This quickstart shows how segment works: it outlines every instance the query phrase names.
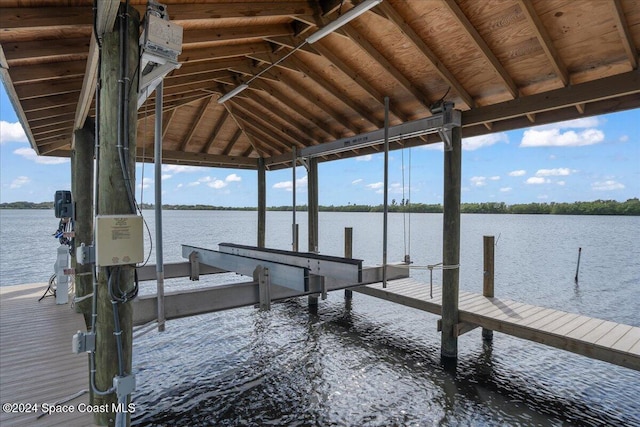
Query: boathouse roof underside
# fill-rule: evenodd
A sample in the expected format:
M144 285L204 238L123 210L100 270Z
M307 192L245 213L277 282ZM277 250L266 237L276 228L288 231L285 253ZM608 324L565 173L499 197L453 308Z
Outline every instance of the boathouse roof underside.
M180 67L169 74L164 81L163 118L163 163L256 169L259 157L272 169L291 165L293 147L301 149L384 127L384 97L390 98L390 126L431 116L430 106L443 98L462 111L463 137L473 136L640 107L640 74L638 70L638 48L640 44L640 0L387 0L313 44L304 43L307 37L361 2L354 0L164 0L171 20L184 28ZM73 130L82 126L87 116L93 116L97 55L93 34L93 0L3 0L0 4L0 62L3 81L34 150L41 156L70 156ZM153 160L154 94L138 109L138 160ZM99 0L97 27L113 28L118 1ZM425 135L392 142L391 149L439 142L438 135ZM323 156L322 161L381 151L379 145ZM219 97L262 72L248 88L221 105L217 101ZM131 4L144 15L146 0L130 0Z

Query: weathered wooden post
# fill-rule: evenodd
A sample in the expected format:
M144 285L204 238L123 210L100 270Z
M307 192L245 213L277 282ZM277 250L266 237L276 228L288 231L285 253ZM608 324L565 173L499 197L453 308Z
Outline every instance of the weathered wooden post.
M266 171L264 159L262 157L258 159L258 227L257 246L263 248L265 247L266 243Z
M460 230L461 175L461 127L454 127L451 132L451 141L452 149L444 152L444 203L443 226L443 249L442 316L441 349L441 357L446 358L457 358L457 336L455 328L459 320L458 315L459 285Z
M95 121L89 117L85 122L83 128L74 131L74 145L71 155L71 180L72 198L74 203L75 223L74 229L75 233L74 241L77 248L82 242L89 247L93 241L93 176L94 172L95 132ZM71 256L71 265L75 272L75 289L76 299L80 299L92 293L93 281L93 267L90 263L85 265L77 263L76 254L73 250ZM91 299L88 298L76 303L76 311L83 314L87 328L91 326Z
M97 215L133 214L127 184L133 192L135 176L136 133L137 111L137 89L139 15L136 9L121 4L115 31L104 33L102 45L100 115L99 119L100 127L99 185L100 195ZM114 309L109 292L107 277L118 282L118 287L124 292L131 292L134 287L134 268L126 265L119 268L110 268L110 275L107 267L100 267L97 297L96 346L95 357L95 385L98 390L105 391L113 387L114 377L121 375L119 364L120 359L125 374L130 374L132 366L132 308L130 302L117 304L117 318L121 331L119 335L122 345L122 352L118 358ZM94 395L93 405L106 405L108 412L94 412L94 422L99 425L114 425L116 420L116 409L118 400L115 392L102 396ZM128 142L123 154L131 182L125 181L118 144ZM124 108L124 117L119 118L120 105ZM121 66L126 74L123 80L120 75ZM129 141L121 141L118 134L122 128L122 138ZM127 127L122 122L129 122L128 133L124 134ZM130 20L125 24L125 14ZM125 87L119 87L120 82L124 82ZM124 52L121 56L121 41ZM127 413L127 425L130 420ZM123 67L128 62L129 67Z
M345 246L344 253L345 258L353 258L353 227L345 227L345 237L344 242ZM345 299L350 300L352 299L353 291L349 289L345 289Z
M495 240L494 236L483 236L484 256L483 285L483 296L490 298L494 297L494 258ZM482 338L488 341L491 341L493 337L493 331L482 327Z

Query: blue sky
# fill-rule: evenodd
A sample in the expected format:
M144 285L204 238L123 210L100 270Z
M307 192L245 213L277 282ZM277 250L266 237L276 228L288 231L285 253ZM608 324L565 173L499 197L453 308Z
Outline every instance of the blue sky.
M566 202L611 199L621 201L640 196L640 109L472 138L463 139L462 202L504 202L508 204L536 202ZM70 164L68 159L35 156L25 136L6 94L4 87L0 85L0 202L27 201L37 202L52 201L56 190L70 189ZM163 169L163 204L205 204L240 207L257 205L257 175L256 171L165 165ZM319 196L321 205L382 204L383 153L356 158L320 163L319 168ZM441 144L391 152L389 165L390 185L389 198L399 202L404 198L421 203L442 203L443 150ZM292 170L267 171L267 206L292 205ZM148 203L154 203L153 164L139 165L137 169L137 200ZM305 168L297 167L297 203L304 204L307 199Z

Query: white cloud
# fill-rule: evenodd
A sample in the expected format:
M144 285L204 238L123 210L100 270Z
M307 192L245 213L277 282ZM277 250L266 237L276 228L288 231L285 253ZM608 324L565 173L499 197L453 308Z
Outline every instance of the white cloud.
M605 180L607 181L596 182L592 183L591 186L592 190L601 191L608 191L624 189L625 185L614 180Z
M490 146L500 142L509 143L508 135L505 133L497 133L493 134L489 134L477 136L476 137L464 138L462 142L462 150L473 151L477 149Z
M500 180L500 176L493 176L489 177L489 179L495 181Z
M541 177L531 177L526 180L527 185L528 184L533 184L537 185L538 184L543 184L548 183L551 181L549 179Z
M187 184L187 186L192 187L200 185L200 182L196 181L195 182L191 182Z
M523 176L526 174L526 170L515 170L510 172L509 171L508 175L514 177Z
M537 196L538 199L545 200L549 198L549 196L544 194L542 195Z
M629 140L629 136L627 135L622 135L619 139L620 142L627 142Z
M469 179L471 180L472 185L477 186L484 186L487 184L486 181L486 177L482 176L475 176Z
M242 178L236 174L234 173L229 175L225 178L225 180L227 183L232 182L241 182L242 180Z
M25 148L27 147L14 150L13 153L21 156L28 160L30 160L40 164L47 164L51 165L56 164L61 164L69 162L69 158L52 157L38 156L35 151L31 148Z
M510 187L502 187L501 189L500 187L500 192L508 192L512 191L512 188Z
M363 162L368 162L372 160L373 156L370 154L361 156L355 158L356 161Z
M217 189L221 189L227 186L228 185L227 182L224 181L216 178L211 181L207 182L207 185L212 188Z
M279 182L273 185L273 189L283 189L287 191L293 191L293 183L290 179L289 181L285 181ZM301 177L303 178L296 179L296 190L299 191L302 189L306 189L307 184L308 180L307 176Z
M377 183L368 184L367 187L371 189L379 189L384 187L384 183L382 182L375 182Z
M563 186L566 185L566 182L564 181L559 181L558 180L557 185Z
M154 181L150 178L147 177L143 178L142 182L137 185L138 189L143 188L141 189L146 189L150 187L150 186Z
M26 176L20 176L13 180L9 186L10 189L16 189L21 187L31 182L30 178Z
M359 183L363 182L363 179L357 179L352 181L352 185L361 184Z
M555 129L544 130L530 129L525 131L521 142L520 147L571 147L593 145L604 141L604 134L601 130L595 129L587 129L579 133L572 130L561 133L561 129L557 128Z
M178 189L183 187L183 185L184 184L180 183L175 187Z
M536 173L535 175L539 177L542 176L567 176L571 174L573 172L575 172L575 170L573 171L568 168L556 168L554 169L539 169Z
M166 180L172 178L172 175L170 174L164 174L161 176L161 180Z
M12 123L2 120L0 123L0 144L11 142L27 142L28 140L22 126L19 122Z

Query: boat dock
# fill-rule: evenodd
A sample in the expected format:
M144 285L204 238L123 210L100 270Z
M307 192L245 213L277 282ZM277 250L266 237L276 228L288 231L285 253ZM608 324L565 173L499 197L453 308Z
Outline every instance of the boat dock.
M71 352L71 337L79 330L85 330L84 318L67 304L57 306L52 297L38 301L47 288L47 283L34 284L0 287L0 370L1 374L0 399L4 409L0 412L0 423L3 427L16 426L93 426L93 414L77 410L83 404L89 404L87 356L75 354ZM51 405L55 408L74 407L74 412L43 414L43 404Z
M640 327L621 324L609 321L494 297L486 297L478 294L460 291L458 311L459 323L457 329L457 336L477 327L481 327L539 343L640 371ZM439 315L441 311L442 290L440 286L433 286L432 291L429 284L408 278L388 281L385 289L381 283L354 288L353 291Z

